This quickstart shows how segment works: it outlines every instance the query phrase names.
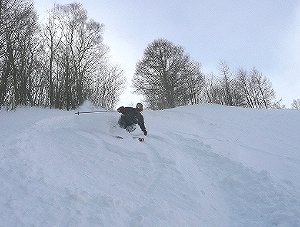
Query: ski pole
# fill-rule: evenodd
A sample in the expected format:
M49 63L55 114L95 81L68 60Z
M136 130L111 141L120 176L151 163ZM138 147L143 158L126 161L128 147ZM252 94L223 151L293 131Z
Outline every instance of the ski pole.
M102 110L98 111L79 111L74 114L80 115L78 114L83 114L96 113L107 112L111 112L113 111L105 110L100 111Z

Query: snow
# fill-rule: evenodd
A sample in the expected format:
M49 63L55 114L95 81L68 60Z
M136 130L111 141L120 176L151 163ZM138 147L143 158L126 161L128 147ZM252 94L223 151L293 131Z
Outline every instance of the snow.
M300 110L262 110L202 104L159 111L145 110L143 114L148 132L144 142L140 142L115 125L120 113L110 112L74 115L75 111L65 111L36 108L21 108L13 112L0 111L0 220L1 226L300 226ZM86 112L96 108L86 103L78 109ZM133 134L142 135L138 127ZM121 135L125 139L117 139L112 135Z

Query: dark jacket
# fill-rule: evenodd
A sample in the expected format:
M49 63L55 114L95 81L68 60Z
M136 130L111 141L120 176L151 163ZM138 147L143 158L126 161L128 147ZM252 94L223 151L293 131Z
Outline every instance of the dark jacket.
M144 120L143 116L138 109L131 107L126 107L122 106L117 109L118 112L122 113L119 123L122 128L126 128L126 127L134 124L138 124L143 132L146 132L146 128L144 124Z

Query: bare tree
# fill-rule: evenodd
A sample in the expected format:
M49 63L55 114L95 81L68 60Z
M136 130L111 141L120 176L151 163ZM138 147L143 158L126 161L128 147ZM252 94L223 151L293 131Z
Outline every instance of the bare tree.
M254 97L255 105L255 107L264 108L271 108L274 106L275 98L275 92L273 89L270 81L254 68L253 68L251 72L250 79L250 85L252 93Z
M80 4L73 3L65 5L57 5L50 11L48 20L44 28L44 39L46 50L43 55L47 58L44 71L47 73L47 87L49 98L48 98L50 105L56 108L65 108L67 109L74 108L83 103L83 101L90 98L94 98L93 92L95 87L99 87L99 84L93 84L103 80L94 79L101 77L106 78L108 72L110 67L108 63L107 53L109 48L103 44L103 33L104 25L92 20L88 20L86 12ZM106 106L107 104L101 103ZM110 94L113 96L116 94Z
M300 99L294 99L291 105L293 109L298 109L299 111L300 107Z
M58 56L59 50L59 46L61 45L62 35L63 35L60 29L59 22L57 18L59 11L56 7L49 11L47 22L44 27L42 31L42 47L40 53L44 57L42 62L44 71L43 75L43 81L40 85L46 87L44 88L47 92L47 97L41 99L46 101L45 105L52 107L57 107L58 103L55 99L56 95L58 82L55 77L55 68Z
M201 85L200 81L202 77L199 65L191 61L189 55L185 53L183 48L174 44L167 40L163 39L158 39L149 44L147 48L145 49L143 58L137 64L135 74L133 78L133 85L137 93L144 95L146 101L151 109L161 109L170 108L181 105L196 103L197 101L197 93Z
M32 1L21 0L17 1L9 0L2 0L0 3L0 29L1 33L0 38L1 42L0 49L0 106L5 105L15 109L19 105L34 105L32 97L32 89L33 85L32 83L35 60L35 44L34 35L37 30L37 18L34 10Z
M220 64L219 68L221 77L220 80L221 88L223 100L224 105L232 106L234 104L233 101L233 90L232 85L233 87L232 80L232 74L230 70L228 65L223 61L221 61Z
M203 96L203 100L204 102L213 103L218 103L217 98L217 94L216 87L217 87L215 83L216 83L215 77L213 73L212 73L207 76L203 78L205 78L204 83Z
M96 80L93 84L93 88L92 93L90 98L93 103L98 106L101 106L107 109L113 109L116 104L119 100L119 97L124 88L125 80L125 76L124 78L123 71L117 66L111 66L113 67L103 69L106 70L100 74L94 79Z
M240 106L252 108L254 108L256 107L255 103L255 95L252 94L251 84L250 83L250 79L246 70L240 68L237 73L236 76L236 88L239 94L241 95L242 99L241 104Z
M229 105L246 107L251 108L284 108L281 104L281 100L276 100L275 96L275 92L273 89L270 81L254 68L250 73L243 69L239 69L235 75L230 72L229 67L225 64L221 62L221 77L217 77L211 76L206 78L205 83L205 89L204 97L207 102L220 104L225 105Z
M205 81L204 75L201 71L201 66L200 64L196 62L191 61L186 64L186 70L185 70L180 78L180 84L179 88L180 90L179 94L181 94L180 101L179 105L198 104L202 98L201 95Z

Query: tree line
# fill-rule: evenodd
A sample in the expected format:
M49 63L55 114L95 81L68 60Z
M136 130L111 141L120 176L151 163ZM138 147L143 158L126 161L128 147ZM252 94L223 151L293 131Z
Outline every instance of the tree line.
M275 92L269 79L256 69L254 68L249 71L241 68L234 72L230 68L226 62L221 61L219 65L219 75L212 74L206 75L201 71L201 65L190 58L189 54L185 53L184 48L165 39L157 39L150 43L145 50L142 59L137 63L135 73L132 82L136 93L144 96L147 103L150 109L161 109L172 108L176 106L191 105L201 103L212 103L231 106L238 106L248 108L284 108L280 100L276 99ZM300 108L299 99L293 101L292 107L296 109Z
M0 0L0 106L9 109L14 109L19 106L40 106L63 109L73 109L79 106L87 99L98 105L111 110L118 100L124 86L125 78L121 69L117 66L109 63L108 54L109 49L103 42L103 33L104 25L87 18L87 11L80 4L76 3L62 5L56 4L49 12L45 23L39 25L32 1L26 0Z
M119 66L111 64L108 57L109 47L104 44L103 39L104 25L88 18L86 10L78 2L64 5L56 4L49 11L45 21L40 24L31 0L0 0L0 108L14 109L20 106L39 106L69 110L77 108L86 100L92 101L95 105L110 109L115 107L124 88L125 80L123 71ZM184 48L165 39L157 39L148 44L144 52L142 59L137 62L136 69L132 81L136 93L142 95L150 109L164 109L178 106L202 103L213 103L232 106L239 106L251 108L281 108L280 100L277 100L270 81L255 68L248 71L241 68L234 73L225 62L220 62L218 75L211 74L206 75L202 72L201 64L195 61L185 52ZM300 108L299 100L294 100L292 108Z

